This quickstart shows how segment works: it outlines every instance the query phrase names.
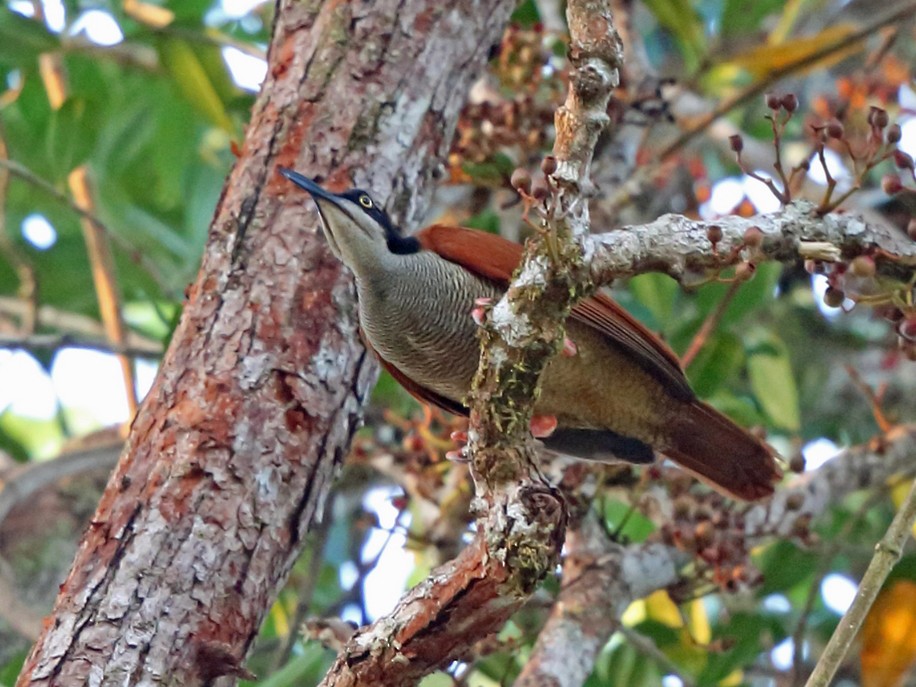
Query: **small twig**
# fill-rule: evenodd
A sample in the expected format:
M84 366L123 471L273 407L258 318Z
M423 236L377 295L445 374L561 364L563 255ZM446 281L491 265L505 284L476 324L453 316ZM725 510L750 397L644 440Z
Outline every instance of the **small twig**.
M916 520L916 481L914 481L905 499L882 540L877 544L875 553L863 577L851 606L843 616L808 681L806 687L828 687L851 645L891 570L901 557L904 545Z
M687 350L680 359L682 367L687 368L706 343L709 337L716 329L743 282L735 278L730 284L728 289L714 310L708 315L692 340Z
M791 191L788 178L786 177L782 162L781 138L787 124L792 115L792 111L787 111L785 119L778 121L779 113L774 111L771 121L773 129L773 140L775 152L775 159L774 166L780 178L783 188L782 193L777 196L783 204L787 203L791 201Z
M161 356L163 352L162 346L158 344L152 344L148 346L129 340L123 344L114 343L106 340L81 338L66 334L45 334L17 335L11 336L0 334L0 349L23 349L33 351L54 351L65 348L82 348L131 357L154 357Z
M10 171L0 166L0 249L7 257L19 279L19 294L29 306L21 319L19 330L25 333L30 333L35 330L37 315L38 284L35 270L33 266L16 244L12 241L7 231L6 220L6 205L10 176ZM0 127L0 162L8 160L8 150L3 130Z
M143 268L165 294L179 296L180 292L176 291L174 284L163 275L152 261L148 260L137 248L133 246L116 232L112 231L97 215L79 206L68 196L61 192L50 183L37 175L19 162L0 158L0 169L7 169L10 174L40 189L49 195L54 200L68 208L79 216L92 222L107 234L115 245L123 251L131 261Z
M830 569L830 565L834 558L842 549L842 543L847 542L850 533L863 519L877 500L886 496L886 491L881 490L869 495L843 526L840 532L819 554L820 561L794 631L792 635L793 655L792 662L792 685L802 685L804 680L803 672L803 654L804 636L807 630L809 620L820 591L821 584Z
M844 368L854 384L866 397L869 401L874 418L881 432L886 434L893 427L893 423L888 420L883 411L882 404L883 388L876 392L864 381L859 373L853 366L846 364Z
M276 672L289 661L294 648L302 633L309 612L311 608L315 590L318 585L318 580L324 560L324 551L333 518L331 512L336 498L332 497L326 499L324 513L311 539L309 547L310 555L306 572L303 580L296 585L297 597L297 603L288 635L281 640L274 657L271 673Z
M682 668L669 658L651 639L624 625L620 625L619 631L634 648L641 653L655 661L666 673L674 675L679 679L684 687L694 687L696 683L693 679L682 672Z
M111 250L110 233L106 231L84 216L81 222L101 316L107 337L115 346L122 347L126 345L126 327L123 320L120 291L115 273L114 257ZM68 183L76 205L94 215L94 194L89 182L88 171L84 165L73 170L68 177ZM135 381L133 360L129 356L117 354L122 371L130 418L135 416L138 405L138 394Z
M104 329L95 319L81 314L44 305L37 308L36 323L39 328L55 329L62 343L67 341L69 345L79 345L93 348L90 341L101 341L104 336ZM163 344L154 338L144 336L133 331L128 331L127 350L150 356L160 356L163 352ZM31 304L23 299L0 296L0 316L15 318L21 320L30 317ZM12 346L15 342L10 338L8 341Z

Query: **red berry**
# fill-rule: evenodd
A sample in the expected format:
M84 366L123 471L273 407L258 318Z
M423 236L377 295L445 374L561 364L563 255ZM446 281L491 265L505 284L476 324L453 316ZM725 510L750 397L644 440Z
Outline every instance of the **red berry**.
M841 139L845 133L842 123L835 119L832 119L826 126L827 135L835 139Z
M519 167L514 170L510 179L510 183L512 187L521 193L526 194L530 192L531 184L531 179L530 175L526 169Z
M837 308L841 307L845 299L845 294L843 290L831 286L826 289L823 300L826 305L833 308Z
M852 274L859 277L868 278L875 276L876 268L874 259L866 255L860 255L851 261L849 269Z
M738 134L733 135L729 136L729 143L731 150L736 153L740 153L743 149L743 140L742 136Z
M887 195L894 195L903 190L903 186L899 178L895 175L891 174L887 174L882 179L882 188Z
M542 160L541 167L542 170L545 175L552 175L557 169L557 161L554 156L548 155Z
M758 247L762 245L764 237L763 233L759 227L754 226L747 229L743 238L745 245L749 247Z
M769 93L765 95L765 100L766 106L770 109L775 111L781 108L781 100L779 96L773 93Z
M889 122L889 117L886 111L882 109L880 109L876 112L874 120L875 126L881 129L885 128Z
M887 112L881 108L873 106L869 110L868 120L869 124L879 129L885 128L889 122L889 118Z
M889 127L886 133L886 139L889 144L894 144L898 143L901 139L902 133L900 125L895 123Z
M750 280L754 275L756 268L754 264L749 262L742 262L737 265L735 271L735 279L742 282Z
M790 93L783 96L780 102L781 105L787 112L792 113L797 109L798 105L798 100L795 94Z
M901 169L905 169L914 170L914 159L907 153L898 149L894 151L893 158L894 156L894 162L897 167Z

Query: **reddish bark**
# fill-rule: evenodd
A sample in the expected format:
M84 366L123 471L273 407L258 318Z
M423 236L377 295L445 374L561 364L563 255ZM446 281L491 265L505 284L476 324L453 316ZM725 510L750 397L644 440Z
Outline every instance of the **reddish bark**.
M41 636L21 673L18 685L170 683L195 686L222 675L242 675L244 657L275 594L299 552L304 535L320 512L335 470L360 419L360 408L376 374L358 341L350 279L326 249L310 205L274 173L278 163L325 176L334 189L356 183L389 200L395 217L412 220L424 210L427 184L447 148L460 104L514 4L507 0L465 0L445 4L430 0L381 0L371 3L283 1L279 5L269 57L269 75L254 110L241 155L228 181L214 217L203 262L155 384L132 426L130 437Z
M486 516L478 520L476 537L455 559L439 567L406 594L391 613L357 632L347 643L322 683L320 687L407 687L435 668L441 668L456 660L469 658L476 643L499 630L510 616L524 604L548 572L554 568L565 532L566 509L558 493L548 486L528 481L488 505Z

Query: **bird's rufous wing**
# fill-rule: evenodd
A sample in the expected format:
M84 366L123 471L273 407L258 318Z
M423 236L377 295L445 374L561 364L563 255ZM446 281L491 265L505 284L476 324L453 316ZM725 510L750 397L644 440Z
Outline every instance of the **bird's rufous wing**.
M649 330L608 296L598 292L592 297L582 300L572 309L571 318L601 333L617 346L633 357L634 361L664 384L675 397L686 401L695 398L675 353ZM472 229L440 225L433 225L417 233L417 237L422 246L482 277L495 282L506 289L522 257L523 246L498 236Z

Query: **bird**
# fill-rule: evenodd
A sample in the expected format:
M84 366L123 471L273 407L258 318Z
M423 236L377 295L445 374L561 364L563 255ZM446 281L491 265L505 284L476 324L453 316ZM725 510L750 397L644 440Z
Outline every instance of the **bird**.
M743 500L758 500L771 495L781 474L770 446L695 396L674 351L603 291L577 302L566 323L567 355L556 355L545 367L534 411L543 428L540 439L548 451L588 460L645 464L656 462L656 450L723 494ZM464 227L434 224L408 236L392 223L387 213L366 191L356 188L334 194L306 175L281 166L278 172L313 198L330 251L355 275L359 324L365 345L374 352L383 367L416 399L458 415L469 415L465 402L479 361L479 345L472 311L482 302L501 298L522 258L523 246L496 235Z

